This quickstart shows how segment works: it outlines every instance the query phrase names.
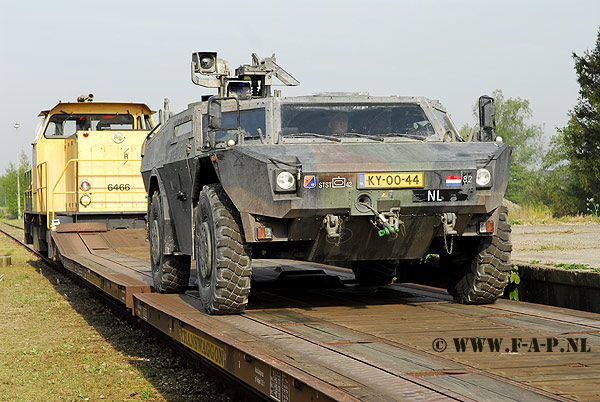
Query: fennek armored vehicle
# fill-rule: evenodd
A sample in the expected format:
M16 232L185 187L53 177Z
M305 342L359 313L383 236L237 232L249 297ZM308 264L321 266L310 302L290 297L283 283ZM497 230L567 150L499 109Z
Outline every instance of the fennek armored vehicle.
M192 53L191 74L193 83L218 90L218 94L206 97L173 116L166 109L157 128L149 134L143 147L142 174L148 197L148 231L154 286L160 292L182 292L189 284L191 257L195 257L200 298L208 314L238 313L244 310L250 290L253 258L291 258L316 262L335 261L351 265L359 284L374 286L389 284L398 270L419 266L407 263L437 252L449 293L460 303L490 303L500 296L507 282L511 245L507 210L501 205L507 185L512 148L495 136L494 99L483 95L479 100L480 130L464 141L441 103L421 97L374 97L367 94L331 93L297 97L282 97L280 90L271 91L273 78L292 86L300 83L276 63L274 56L262 59L253 53L252 63L230 70L228 63L212 52Z

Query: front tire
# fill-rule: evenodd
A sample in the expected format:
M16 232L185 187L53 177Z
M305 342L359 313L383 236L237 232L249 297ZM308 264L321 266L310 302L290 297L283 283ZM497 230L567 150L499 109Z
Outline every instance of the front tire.
M233 314L243 312L247 304L250 290L252 268L250 252L245 244L238 213L220 184L211 184L203 187L199 197L196 213L194 241L200 298L205 309L208 314Z
M190 273L190 256L186 255L164 255L164 219L160 193L157 191L152 194L151 203L149 210L149 236L152 272L153 281L155 290L161 293L183 293L186 289L188 285Z
M448 282L448 291L453 297L455 302L465 304L483 304L492 303L503 294L504 287L508 284L508 275L510 271L510 256L512 249L510 239L511 227L508 221L507 211L506 207L500 207L497 234L491 237L480 241L477 247L477 252L474 256L465 250L457 255L441 255L441 261L444 268L451 270L452 274Z

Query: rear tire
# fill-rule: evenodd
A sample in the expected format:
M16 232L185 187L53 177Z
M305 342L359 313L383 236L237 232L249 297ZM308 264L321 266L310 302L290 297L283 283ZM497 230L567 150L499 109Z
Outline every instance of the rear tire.
M211 184L203 187L200 194L196 212L194 241L200 298L205 309L208 314L233 314L243 312L247 304L250 290L252 268L250 251L245 244L238 213L220 184Z
M187 289L190 273L190 256L186 255L164 255L164 219L160 193L157 191L152 194L149 216L149 236L152 272L154 286L155 290L161 293L182 293Z
M452 255L441 255L441 262L443 267L452 271L448 284L448 291L453 297L455 302L465 304L481 304L492 303L503 294L504 287L508 284L508 275L510 271L510 256L512 249L510 239L511 227L508 221L507 211L506 207L500 207L497 234L491 237L481 240L474 256L470 255L466 249L462 254Z
M352 269L356 279L360 285L367 286L382 286L391 284L396 273L399 263L397 260L382 260L376 261L356 261L352 263Z

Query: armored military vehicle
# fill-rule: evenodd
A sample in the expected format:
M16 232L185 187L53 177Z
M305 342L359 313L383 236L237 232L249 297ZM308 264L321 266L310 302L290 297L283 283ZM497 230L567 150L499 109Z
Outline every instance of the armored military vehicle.
M429 253L439 253L449 291L459 303L490 303L500 296L506 283L511 249L510 226L502 203L507 183L512 149L494 134L494 99L484 96L480 98L480 131L464 141L441 103L421 97L373 97L366 94L342 93L283 98L279 90L270 91L275 77L288 86L300 83L277 64L274 56L262 59L253 53L252 63L230 70L228 63L209 51L192 54L191 73L194 84L219 89L216 95L202 97L201 101L172 116L167 111L159 128L149 134L144 146L141 170L148 195L148 232L155 289L162 292L182 292L188 285L191 257L195 257L200 296L207 313L222 314L242 312L247 304L252 272L252 258L291 258L318 262L341 261L350 264L360 285L390 284L394 274Z

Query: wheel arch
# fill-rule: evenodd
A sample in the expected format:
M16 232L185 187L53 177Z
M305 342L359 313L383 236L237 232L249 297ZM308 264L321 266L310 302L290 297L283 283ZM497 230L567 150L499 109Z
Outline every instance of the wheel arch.
M147 227L146 234L149 239L149 222L151 203L152 197L154 193L158 192L160 198L164 220L164 230L162 246L164 255L172 254L178 249L178 245L174 226L175 223L171 217L170 208L168 199L165 195L166 193L166 189L157 169L153 169L151 174L148 188L147 219Z
M220 179L215 168L213 164L208 156L198 158L196 165L196 168L193 181L192 192L192 202L194 206L198 203L200 193L204 185L215 183L220 183Z

